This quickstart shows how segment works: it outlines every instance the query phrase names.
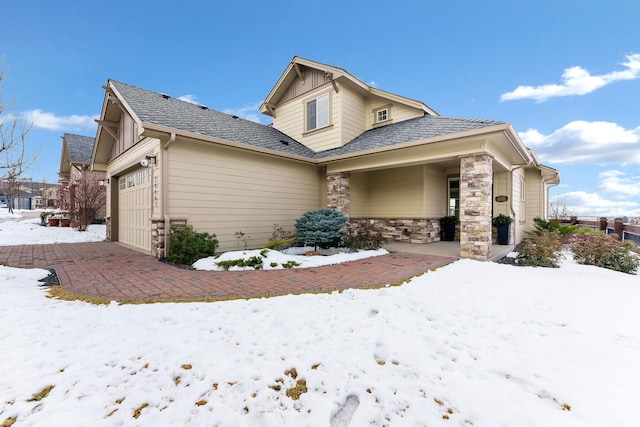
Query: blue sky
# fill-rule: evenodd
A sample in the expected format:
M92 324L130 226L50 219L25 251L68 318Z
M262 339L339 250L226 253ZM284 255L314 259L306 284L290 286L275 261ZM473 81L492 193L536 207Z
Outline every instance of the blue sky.
M454 1L324 1L320 2L268 1L112 1L70 0L61 2L22 0L1 4L0 56L4 57L6 80L3 96L15 99L14 111L34 120L34 128L27 140L28 148L39 151L39 158L29 174L35 180L56 181L60 162L61 136L64 132L95 136L95 119L100 112L104 93L101 87L110 78L176 97L183 96L212 108L267 123L271 122L256 111L294 55L345 68L358 78L381 89L423 101L442 115L500 120L512 123L525 143L534 149L543 163L561 170L562 184L550 190L576 215L640 215L640 33L638 22L640 3L636 0L541 0L534 2L458 0Z

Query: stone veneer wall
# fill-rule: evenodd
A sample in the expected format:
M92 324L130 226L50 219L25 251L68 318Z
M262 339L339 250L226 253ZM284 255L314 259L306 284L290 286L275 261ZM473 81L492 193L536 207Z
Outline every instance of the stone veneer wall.
M358 219L350 219L349 225L354 229L366 224L372 224L374 229L381 232L383 238L387 241L410 243L428 243L440 241L440 228L439 219L416 218L412 219L395 219L381 218L371 219L362 218Z
M158 259L163 259L167 257L166 248L166 233L167 235L166 223L164 219L153 219L151 226L151 252L152 256ZM187 224L187 220L180 218L170 219L170 226L185 227Z
M460 257L482 260L489 260L491 253L492 229L492 200L493 170L492 166L493 158L489 155L484 154L462 158L460 164Z
M339 173L327 174L327 207L335 211L341 212L345 216L349 217L350 195L350 181L349 183L350 174L346 172L341 172Z
M109 242L112 241L111 238L111 218L109 217L105 217L106 233L105 240Z

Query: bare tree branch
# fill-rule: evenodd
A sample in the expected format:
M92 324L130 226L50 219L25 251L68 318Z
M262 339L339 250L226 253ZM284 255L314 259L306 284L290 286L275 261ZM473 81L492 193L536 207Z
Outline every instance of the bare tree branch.
M0 179L5 180L15 180L22 176L25 172L35 161L37 157L37 153L26 154L25 145L26 138L34 124L15 114L14 108L15 102L12 100L6 101L4 97L5 87L4 61L0 58Z

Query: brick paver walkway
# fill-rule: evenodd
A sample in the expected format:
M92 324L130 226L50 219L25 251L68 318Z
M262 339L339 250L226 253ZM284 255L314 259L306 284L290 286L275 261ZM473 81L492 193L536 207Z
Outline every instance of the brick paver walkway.
M150 256L110 242L45 245L0 246L0 262L13 267L38 268L54 268L63 287L76 294L126 301L158 301L174 299L195 299L212 298L217 299L242 298L318 292L356 288L373 288L400 281L451 262L457 258L397 252L387 255L330 266L301 269L227 272L183 270L163 263Z

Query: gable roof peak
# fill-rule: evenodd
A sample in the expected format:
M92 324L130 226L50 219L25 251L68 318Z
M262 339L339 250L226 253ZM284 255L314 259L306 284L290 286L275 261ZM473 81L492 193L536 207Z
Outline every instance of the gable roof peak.
M397 102L409 105L415 108L423 110L425 114L434 115L438 115L437 112L422 102L376 88L366 83L353 75L343 68L303 58L298 56L294 56L276 83L273 87L260 107L260 112L266 115L273 116L275 105L288 88L296 79L304 80L303 74L304 68L310 68L318 70L328 75L335 88L334 81L341 80L346 80L364 92L381 97L392 99Z

